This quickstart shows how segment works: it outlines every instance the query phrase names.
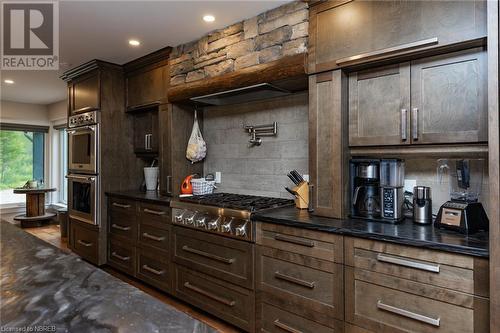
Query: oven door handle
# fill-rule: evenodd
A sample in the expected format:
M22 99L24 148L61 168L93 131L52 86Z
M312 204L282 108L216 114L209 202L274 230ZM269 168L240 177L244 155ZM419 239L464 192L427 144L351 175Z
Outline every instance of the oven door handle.
M69 175L64 176L68 179L77 179L82 180L95 181L95 177L93 176L85 176Z

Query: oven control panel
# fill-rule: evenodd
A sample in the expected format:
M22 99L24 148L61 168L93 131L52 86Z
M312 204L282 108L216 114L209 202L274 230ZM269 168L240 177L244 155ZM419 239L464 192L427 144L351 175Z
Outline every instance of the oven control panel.
M208 232L215 233L229 237L249 241L253 241L253 231L250 220L237 217L222 215L215 215L202 211L188 209L174 208L172 210L172 222L175 224L196 229L200 229Z
M68 127L70 128L83 126L92 125L98 123L98 111L93 111L91 112L81 113L81 114L70 116L68 119Z

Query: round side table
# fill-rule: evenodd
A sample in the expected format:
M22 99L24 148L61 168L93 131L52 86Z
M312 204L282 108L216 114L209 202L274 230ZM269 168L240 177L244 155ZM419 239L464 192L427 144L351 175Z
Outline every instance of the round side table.
M56 214L52 213L45 213L45 194L48 192L52 192L56 191L56 188L42 188L17 188L12 191L16 194L26 194L26 213L14 217L14 220L20 221L22 228L30 227L34 227L41 226L43 221L47 221L56 216Z

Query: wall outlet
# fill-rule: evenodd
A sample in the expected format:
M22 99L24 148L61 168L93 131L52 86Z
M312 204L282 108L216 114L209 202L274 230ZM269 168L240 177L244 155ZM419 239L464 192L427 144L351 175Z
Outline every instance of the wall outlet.
M221 172L215 172L215 182L216 184L220 184L221 182Z
M407 191L413 193L413 188L418 185L415 184L417 184L416 180L412 179L405 179L404 182L404 191Z
M309 178L310 180L309 175L310 174L305 174L304 173L303 178L306 182L309 182Z

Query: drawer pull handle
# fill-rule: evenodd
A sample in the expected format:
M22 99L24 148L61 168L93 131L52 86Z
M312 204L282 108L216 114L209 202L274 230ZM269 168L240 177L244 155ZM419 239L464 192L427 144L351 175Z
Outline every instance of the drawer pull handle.
M184 285L185 287L202 295L212 299L227 306L233 307L236 303L234 300L230 300L213 294L196 286L191 284L190 282L185 282Z
M306 281L287 275L284 274L278 271L275 272L275 277L278 279L284 280L292 283L306 287L312 289L315 287L315 283L313 282Z
M160 275L159 276L163 275L165 271L163 270L157 270L145 264L145 265L142 266L143 269L156 275Z
M131 229L130 226L122 226L117 224L113 224L111 225L113 229L114 228L122 231L127 231Z
M416 313L385 304L380 300L378 300L377 304L377 308L386 311L402 316L422 322L438 327L440 326L440 318L435 318L429 317Z
M383 49L356 55L336 60L336 64L339 65L345 63L352 62L358 60L367 60L374 57L387 56L399 52L407 51L413 49L419 48L436 44L438 44L438 38L436 37L427 39L413 42Z
M152 209L145 208L143 211L146 213L157 215L164 215L167 213L163 211L150 210Z
M143 237L156 241L160 242L166 239L164 238L166 237L160 236L162 237L152 235L145 232L145 233L141 234L143 235Z
M313 241L309 240L291 237L284 235L280 234L276 234L274 237L275 240L283 241L286 242L303 246L310 247L314 247L315 245Z
M114 202L112 205L116 207L127 209L131 207L131 205L127 204L122 204Z
M93 243L84 241L82 240L77 240L78 243L86 247L90 247L94 244Z
M274 325L279 328L289 332L292 333L302 333L302 331L295 329L286 324L282 322L278 319L277 318L274 322Z
M236 260L233 258L226 258L222 257L209 253L195 249L188 247L190 246L184 245L182 248L182 250L205 257L211 259L227 264L231 264Z
M378 254L377 256L377 260L383 262L404 266L417 269L431 272L435 273L439 273L440 271L440 265L430 264L423 263L409 260L393 256L391 256L383 254Z
M111 256L112 255L114 257L120 259L118 260L126 261L130 260L130 257L128 256L122 256L116 253L117 252L112 252Z

